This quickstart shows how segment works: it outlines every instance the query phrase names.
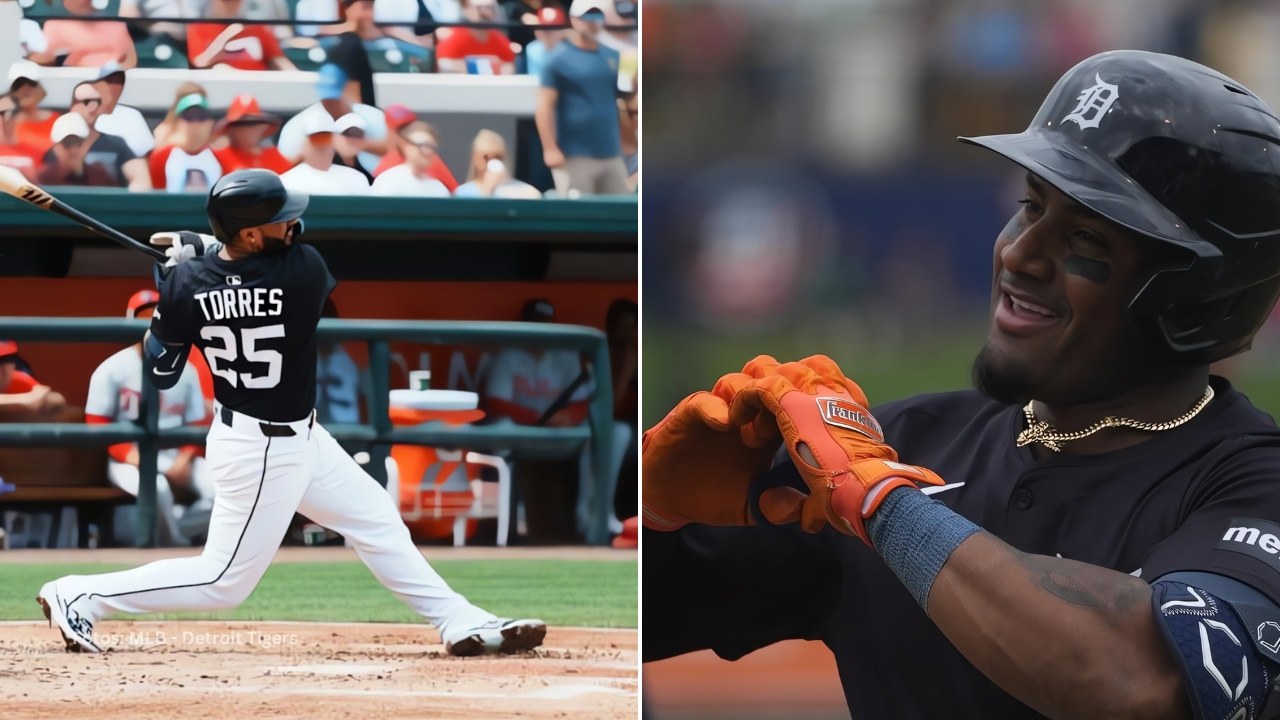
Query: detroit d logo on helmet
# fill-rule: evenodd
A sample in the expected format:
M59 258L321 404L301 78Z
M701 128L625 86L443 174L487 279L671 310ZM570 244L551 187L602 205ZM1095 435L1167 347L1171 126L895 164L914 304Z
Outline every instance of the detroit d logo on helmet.
M1117 85L1104 82L1099 74L1095 74L1095 84L1080 93L1076 107L1062 119L1062 124L1072 120L1082 129L1097 128L1100 122L1118 98L1118 89Z

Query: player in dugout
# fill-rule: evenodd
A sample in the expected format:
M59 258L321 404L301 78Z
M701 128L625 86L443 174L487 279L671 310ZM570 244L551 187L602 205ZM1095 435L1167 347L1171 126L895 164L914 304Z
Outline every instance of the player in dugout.
M680 404L643 439L646 661L706 648L730 660L784 639L821 640L835 656L850 712L856 718L1271 718L1280 711L1273 687L1280 661L1280 428L1224 378L1210 374L1210 363L1246 351L1280 295L1280 121L1262 100L1228 76L1188 60L1148 52L1114 51L1088 58L1061 77L1024 133L962 139L994 151L1026 169L1025 197L994 242L990 333L972 368L976 390L913 397L869 411L862 389L825 356L783 365L764 355Z

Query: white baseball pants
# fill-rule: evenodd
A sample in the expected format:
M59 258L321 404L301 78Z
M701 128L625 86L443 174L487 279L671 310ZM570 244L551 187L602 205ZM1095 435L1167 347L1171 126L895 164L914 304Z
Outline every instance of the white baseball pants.
M338 444L314 418L288 423L268 423L215 406L214 420L207 437L206 470L217 489L205 548L200 556L163 560L129 570L99 575L69 576L58 580L60 593L80 612L99 619L112 614L210 610L237 606L251 594L273 559L296 510L317 523L343 535L379 581L445 634L450 626L471 627L494 618L451 589L415 547L391 497Z

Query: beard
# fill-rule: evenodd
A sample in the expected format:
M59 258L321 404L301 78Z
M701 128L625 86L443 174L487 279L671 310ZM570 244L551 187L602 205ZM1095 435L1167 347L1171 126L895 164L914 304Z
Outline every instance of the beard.
M984 345L972 364L971 373L972 381L976 390L1002 404L1022 406L1032 399L1032 380L1027 370L1001 359L997 353L988 345Z
M263 235L261 255L277 255L282 254L288 250L290 246L286 241L285 237L277 238Z

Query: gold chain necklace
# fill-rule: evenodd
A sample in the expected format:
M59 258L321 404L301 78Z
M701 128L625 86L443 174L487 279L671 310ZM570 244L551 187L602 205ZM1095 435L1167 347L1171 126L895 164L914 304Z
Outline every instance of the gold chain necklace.
M1210 386L1206 386L1205 392L1198 402L1186 413L1172 420L1159 423L1143 422L1121 417L1108 416L1084 429L1069 433L1059 432L1046 422L1036 418L1033 408L1033 402L1029 402L1024 408L1024 414L1029 426L1020 433L1017 439L1017 446L1022 447L1034 443L1040 443L1053 452L1061 452L1061 444L1085 438L1107 428L1124 427L1150 432L1160 432L1172 429L1188 422L1202 411L1214 397L1214 389Z

